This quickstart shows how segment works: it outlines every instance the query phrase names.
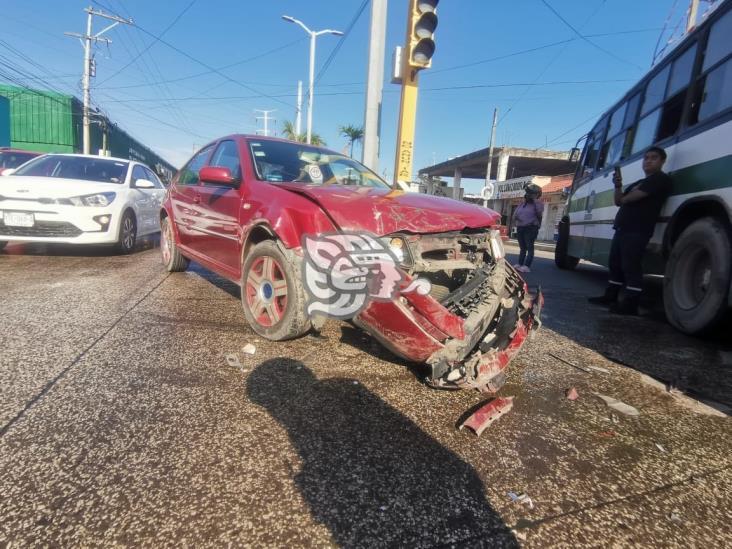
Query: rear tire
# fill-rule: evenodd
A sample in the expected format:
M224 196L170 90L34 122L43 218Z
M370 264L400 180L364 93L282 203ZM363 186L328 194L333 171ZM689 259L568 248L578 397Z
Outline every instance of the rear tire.
M121 219L116 248L119 253L125 255L130 254L135 250L137 231L137 227L135 215L129 210L127 210Z
M246 319L253 330L261 336L274 341L293 339L306 333L312 327L306 312L306 295L302 283L301 259L290 252L281 249L277 243L271 240L266 240L255 245L244 261L242 272L241 295L243 309Z
M558 239L555 248L555 263L557 267L563 270L573 270L579 264L579 258L568 255L569 233L569 220L567 216L562 218L559 224L558 231Z
M665 312L670 323L682 332L689 334L698 334L712 329L725 315L728 309L728 298L732 268L732 244L728 227L718 219L708 217L697 220L687 227L674 244L666 267L663 292Z
M167 215L161 222L161 240L160 244L162 260L163 264L168 272L183 272L189 267L189 260L181 254L176 244L172 223Z

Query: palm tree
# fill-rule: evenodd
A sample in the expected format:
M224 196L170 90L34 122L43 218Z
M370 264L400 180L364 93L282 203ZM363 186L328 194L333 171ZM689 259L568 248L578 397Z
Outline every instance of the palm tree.
M350 152L350 156L353 157L353 152L354 142L363 140L364 132L363 127L359 127L351 125L341 126L340 125L339 130L340 134L345 137L349 140Z
M304 143L307 141L307 137L305 133L297 134L294 126L291 121L285 121L282 129L282 133L287 139ZM318 146L325 146L326 142L317 133L311 133L311 144Z

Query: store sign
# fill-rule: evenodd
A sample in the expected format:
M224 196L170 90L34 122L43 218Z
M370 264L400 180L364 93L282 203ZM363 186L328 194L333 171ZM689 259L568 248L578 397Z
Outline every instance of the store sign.
M498 185L498 199L503 199L520 198L524 196L525 192L524 190L527 185L533 182L533 176L518 178L500 182Z

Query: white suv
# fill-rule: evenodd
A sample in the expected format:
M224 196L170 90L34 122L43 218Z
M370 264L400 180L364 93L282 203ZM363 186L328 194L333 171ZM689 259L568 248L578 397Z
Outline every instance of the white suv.
M123 159L85 155L63 154L47 154L31 160L16 170L6 171L0 179L0 250L10 241L25 241L79 244L115 244L121 253L131 253L134 249L137 237L160 231L159 214L166 190L157 176L145 164Z

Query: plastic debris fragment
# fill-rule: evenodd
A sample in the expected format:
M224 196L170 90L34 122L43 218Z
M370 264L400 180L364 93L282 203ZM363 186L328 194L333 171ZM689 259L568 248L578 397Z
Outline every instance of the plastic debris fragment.
M578 399L579 395L576 389L577 388L571 387L565 391L565 396L567 400L573 401Z
M527 505L530 509L534 509L534 505L531 498L527 494L523 493L517 494L513 492L508 492L508 496L510 497L512 501L517 503Z
M596 396L605 402L607 406L623 414L630 416L639 416L640 412L636 408L616 399L615 398L597 393L592 393Z
M253 344L249 343L242 348L242 352L249 355L254 355L256 352L256 348Z

